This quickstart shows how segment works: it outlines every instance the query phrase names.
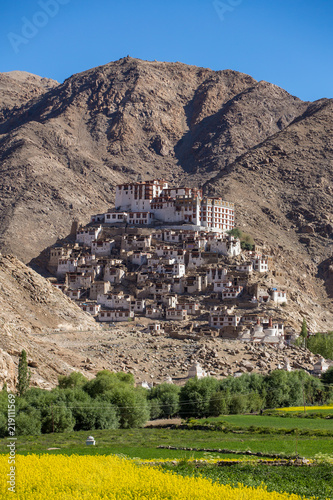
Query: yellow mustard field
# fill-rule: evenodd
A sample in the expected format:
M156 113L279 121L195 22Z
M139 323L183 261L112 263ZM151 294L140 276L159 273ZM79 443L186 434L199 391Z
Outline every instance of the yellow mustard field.
M170 473L164 473L156 468L135 465L132 461L113 456L80 456L50 455L38 455L16 456L16 489L15 493L8 491L7 477L8 471L8 456L0 455L0 475L1 487L0 498L6 498L30 500L50 500L54 499L65 500L105 499L124 500L158 500L163 499L192 500L288 500L300 500L299 496L266 491L264 487L259 489L247 487L240 485L234 488L227 485L214 484L207 479L183 477Z
M333 412L333 405L328 405L324 406L306 406L305 408L307 411L322 410L332 410ZM290 407L280 408L276 409L279 411L292 411L290 412L304 411L304 410L304 406L301 406L297 407Z

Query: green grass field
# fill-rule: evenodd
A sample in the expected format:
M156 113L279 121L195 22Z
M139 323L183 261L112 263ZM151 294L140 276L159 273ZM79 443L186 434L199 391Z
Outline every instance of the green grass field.
M254 415L228 415L226 416L206 419L209 421L217 422L222 420L236 426L245 427L255 426L266 427L294 429L327 430L333 432L333 420L327 420L319 418L317 419L310 419L290 417L282 417Z
M51 434L29 437L20 436L17 440L17 453L23 454L32 453L47 453L110 454L114 453L126 455L130 457L151 458L203 458L204 452L167 450L157 449L159 445L200 448L222 448L243 451L250 450L254 452L273 453L284 453L288 455L298 454L307 458L311 458L318 453L332 454L333 446L333 438L313 436L279 435L243 433L239 434L214 431L207 431L172 429L121 429L119 430L102 430L73 432L68 434ZM96 440L96 447L87 447L84 442L89 434L93 435ZM0 453L6 453L7 439L1 439L0 444ZM48 448L60 448L60 450L48 451ZM222 457L226 455L218 454Z
M235 484L240 483L255 487L264 483L269 491L278 491L299 494L308 498L315 497L321 500L332 499L333 483L332 465L323 464L319 465L294 467L267 465L250 462L247 455L178 450L158 449L158 445L192 448L216 448L244 452L248 451L272 454L299 455L306 458L313 458L318 454L332 455L333 445L333 437L322 437L317 433L333 429L332 420L318 419L301 419L271 416L241 415L231 415L214 419L208 419L209 422L223 421L242 429L236 432L226 432L207 430L155 428L83 431L59 434L47 434L39 436L18 436L16 444L16 454L36 453L41 454L120 454L131 458L154 459L180 460L179 465L164 464L162 470L170 470L176 474L195 476L200 475L225 484ZM246 462L226 466L208 465L198 467L194 464L188 463L188 459L199 459L212 457L240 459L245 458ZM311 431L311 435L303 436L289 431L295 428ZM96 440L96 446L85 446L85 439L92 434ZM0 453L6 454L8 439L0 439ZM267 431L259 434L250 426L260 427ZM287 429L284 435L273 433L277 429Z

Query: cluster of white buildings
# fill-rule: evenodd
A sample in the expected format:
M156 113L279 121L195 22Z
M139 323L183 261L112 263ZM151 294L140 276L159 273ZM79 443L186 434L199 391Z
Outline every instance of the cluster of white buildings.
M90 225L77 229L75 244L51 248L49 265L59 281L54 285L60 288L86 312L94 316L97 321L109 323L131 321L138 315L154 320L183 322L206 314L207 327L232 337L242 334L245 340L250 339L259 341L264 338L272 343L283 336L283 325L279 323L265 324L265 317L258 326L256 317L248 318L229 307L243 299L249 278L257 273L262 275L268 273L272 262L270 257L259 251L242 252L239 239L227 233L234 225L234 205L219 198L204 198L200 189L190 188L169 188L165 181L154 180L119 185L116 189L115 209L102 214L92 216ZM249 308L271 300L277 305L287 301L286 292L278 289L262 290L259 286L254 295L248 298ZM223 257L236 259L233 265L226 265L220 262ZM137 226L146 226L145 231L139 231ZM128 230L128 225L134 226Z

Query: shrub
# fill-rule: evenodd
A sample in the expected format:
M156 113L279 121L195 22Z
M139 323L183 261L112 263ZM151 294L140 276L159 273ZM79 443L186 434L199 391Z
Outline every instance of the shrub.
M230 414L240 414L246 412L248 408L248 400L246 396L241 394L235 394L231 396L229 404L229 410Z
M229 399L228 395L224 392L219 391L214 393L213 393L210 399L209 404L209 415L214 416L227 415L229 412L229 405L228 403Z

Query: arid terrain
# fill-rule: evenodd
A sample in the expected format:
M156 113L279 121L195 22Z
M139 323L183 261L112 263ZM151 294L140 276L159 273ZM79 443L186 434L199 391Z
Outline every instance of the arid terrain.
M186 372L185 359L190 363L190 342L161 339L116 326L117 333L104 330L43 278L27 268L15 258L27 263L36 258L48 247L69 234L74 218L87 223L91 214L106 210L114 201L115 185L128 180L164 178L172 184L204 187L205 193L220 196L235 203L236 225L270 250L276 265L283 273L281 284L287 288L290 298L288 314L299 324L304 316L312 331L333 331L333 138L332 100L324 99L312 103L304 102L271 83L256 81L250 76L230 70L217 71L176 63L150 62L124 57L118 61L74 75L61 84L20 71L0 74L0 160L1 164L0 247L3 255L10 253L15 257L1 257L0 279L2 367L9 383L14 381L14 365L19 351L24 347L33 363L34 381L43 387L55 383L57 374L76 368L88 374L104 367L137 369L138 379L171 375L180 379ZM218 347L219 366L211 368L218 374L227 372L237 359L225 353L225 345ZM168 368L173 348L182 347L178 369ZM282 356L272 359L268 369L282 362ZM211 349L212 340L200 341ZM76 333L50 333L56 330L72 331ZM237 347L242 360L244 347ZM155 369L151 352L156 352ZM117 354L128 351L126 359ZM143 360L149 351L151 360ZM98 348L100 339L106 346Z

